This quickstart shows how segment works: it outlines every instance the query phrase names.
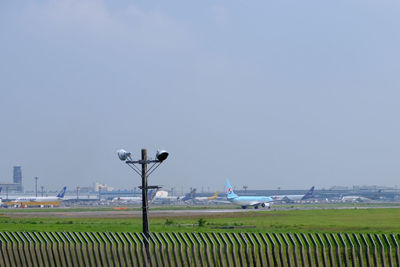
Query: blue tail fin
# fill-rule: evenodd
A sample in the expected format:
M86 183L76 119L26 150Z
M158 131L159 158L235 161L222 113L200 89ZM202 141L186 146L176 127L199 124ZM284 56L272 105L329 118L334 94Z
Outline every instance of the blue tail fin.
M62 190L58 193L56 197L60 198L64 198L64 197L66 190L66 186L64 186Z
M152 189L148 191L148 199L149 203L153 203L152 202L155 198L159 190L158 188L156 189Z
M228 179L226 179L226 191L227 197L228 199L237 197L237 196L234 192L232 186L231 187L230 183Z
M148 190L148 201L151 203L154 199L156 195L156 190L154 189L150 189L152 190Z
M0 194L2 190L2 187L0 187Z
M195 198L196 192L196 188L192 189L191 190L191 191L184 196L181 200L184 201L193 200Z
M314 187L313 185L310 190L303 196L301 200L305 200L313 197Z

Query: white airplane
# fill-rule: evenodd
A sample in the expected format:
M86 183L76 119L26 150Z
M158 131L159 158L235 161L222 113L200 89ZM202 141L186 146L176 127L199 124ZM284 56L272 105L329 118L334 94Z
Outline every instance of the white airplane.
M52 197L19 197L12 201L13 202L18 202L16 203L23 202L50 202L62 200L64 199L64 197L66 190L66 186L63 187L63 188L56 196Z
M139 202L143 199L140 197L114 197L112 200L112 202Z
M308 192L306 194L302 195L280 195L270 196L272 197L274 201L284 201L288 202L301 201L306 200L313 197L314 186L312 186Z
M245 209L249 206L251 206L258 210L259 206L264 207L270 207L270 202L273 202L273 199L271 197L263 196L239 196L234 193L231 185L230 184L228 179L226 179L226 188L227 200L234 204L238 205Z
M343 202L362 202L371 201L371 199L365 197L359 196L343 196L340 201Z
M131 202L140 202L142 201L142 197L125 197L121 196L123 197L116 197L111 200L113 202L124 202L122 203ZM148 191L148 199L150 202L154 199L157 192L157 191L152 189Z

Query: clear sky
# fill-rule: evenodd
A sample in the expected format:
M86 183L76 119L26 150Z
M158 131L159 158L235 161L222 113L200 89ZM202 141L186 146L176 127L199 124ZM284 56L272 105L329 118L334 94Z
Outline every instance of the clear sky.
M288 1L146 1L43 0L39 1L0 1L0 181L11 181L13 165L22 165L25 189L34 188L34 176L39 176L39 184L51 189L90 185L97 181L119 188L132 188L139 184L139 177L117 159L116 150L123 147L139 156L141 148L147 148L151 156L159 147L168 150L171 157L151 177L150 183L181 188L198 187L222 189L226 177L237 187L247 184L250 188L307 188L314 185L318 188L336 185L398 185L400 177L400 74L400 2L384 0Z

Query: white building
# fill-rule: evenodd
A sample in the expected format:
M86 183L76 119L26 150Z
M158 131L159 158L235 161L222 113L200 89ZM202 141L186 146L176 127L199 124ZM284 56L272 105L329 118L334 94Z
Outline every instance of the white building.
M99 190L102 191L112 191L115 189L112 187L110 187L106 184L102 184L98 182L97 181L94 185L94 191L98 192Z

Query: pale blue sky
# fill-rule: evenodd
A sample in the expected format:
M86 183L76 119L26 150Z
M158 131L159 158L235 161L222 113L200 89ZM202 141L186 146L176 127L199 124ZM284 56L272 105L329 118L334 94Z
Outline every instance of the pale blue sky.
M139 155L142 146L154 154L157 148L165 148L172 154L168 160L151 178L151 183L177 187L222 188L226 177L237 187L247 184L250 188L307 188L314 185L318 188L334 185L397 185L400 177L400 128L399 119L400 1L359 1L147 1L48 0L42 1L0 1L0 181L11 181L12 165L22 164L25 188L34 188L33 176L40 176L39 183L55 190L65 184L70 187L90 185L97 180L118 188L132 188L139 184L139 179L117 159L115 150L125 148Z

